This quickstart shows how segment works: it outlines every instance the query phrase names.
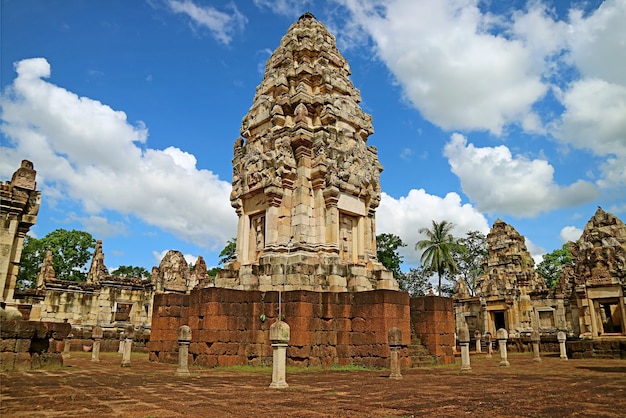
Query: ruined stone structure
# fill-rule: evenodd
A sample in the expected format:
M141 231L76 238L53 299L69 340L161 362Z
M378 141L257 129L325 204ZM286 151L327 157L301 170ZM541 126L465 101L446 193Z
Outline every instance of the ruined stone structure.
M375 147L365 144L373 131L371 117L360 109L360 93L349 80L350 70L348 63L337 49L334 36L308 12L290 27L277 48L267 62L262 82L257 88L251 108L242 120L241 137L235 142L231 202L239 217L237 240L237 259L217 275L216 286L245 290L270 290L359 291L377 289L398 289L397 282L376 258L375 211L380 201L379 177L382 170Z
M32 320L59 322L69 321L79 332L97 325L102 326L109 336L112 329L122 329L130 323L139 329L149 330L151 325L153 297L155 293L170 292L187 293L201 280L206 280L206 265L201 257L192 272L181 252L170 250L162 260L159 266L153 268L152 280L137 278L114 276L109 273L104 261L102 241L97 241L86 282L65 281L56 279L52 263L52 253L48 250L37 279L37 288L17 292L16 298L22 303L22 308Z
M0 371L34 369L47 365L63 365L61 353L63 340L71 330L69 324L57 324L46 322L29 321L22 319L22 312L24 308L15 297L16 280L25 237L30 227L35 224L39 209L41 192L36 190L36 172L31 161L23 160L20 167L13 175L11 180L0 184L0 335Z
M14 309L14 290L25 236L31 226L35 224L39 209L41 192L36 190L36 172L31 161L23 160L20 167L13 175L11 180L0 184L0 301L4 310Z
M568 337L567 348L573 358L588 357L606 358L626 357L626 225L617 217L599 208L587 224L579 241L569 243L572 263L563 265L560 280L555 289L546 288L543 280L534 273L532 267L533 263L523 243L523 238L513 228L501 221L496 221L487 239L489 257L484 267L486 273L480 278L477 295L471 296L463 286L458 287L455 296L455 311L457 328L466 324L471 329L475 329L484 334L498 328L507 329L515 345L519 348L528 342L532 331L540 332L543 345L555 343L558 332L565 332Z
M577 312L576 331L583 338L595 338L607 336L626 335L626 225L617 217L599 208L586 225L579 241L569 243L573 264L563 270L558 290L571 296L574 308Z
M309 12L290 27L267 63L263 79L256 91L252 106L242 120L241 137L235 142L231 202L238 215L237 258L218 273L214 283L203 280L187 295L169 293L155 296L150 352L152 361L176 362L177 328L188 324L193 331L189 352L193 363L208 366L236 364L259 364L271 362L270 325L281 319L289 326L291 335L286 351L287 363L293 365L357 364L384 367L388 365L391 354L388 341L389 329L396 328L402 333L399 356L404 367L413 365L412 336L428 347L428 364L453 362L454 322L451 305L433 296L411 302L406 292L398 292L397 282L376 258L375 211L380 201L380 165L375 147L365 144L373 131L370 117L359 108L360 94L349 80L350 68L336 47L335 38ZM285 309L280 313L281 299Z
M387 290L376 290L365 292L330 292L290 291L283 294L283 319L290 327L290 338L286 353L287 364L297 366L361 365L371 367L388 367L391 354L388 338L390 328L398 328L402 335L399 357L402 367L415 367L423 359L411 355L412 334L420 339L430 352L426 365L453 363L454 323L451 299L434 296L410 298L407 293ZM235 365L251 365L270 364L272 360L270 326L278 320L278 292L243 291L213 287L193 290L190 294L163 293L155 296L153 320L150 340L148 344L151 360L170 363L177 363L178 327L188 324L192 330L192 339L189 347L190 363L207 367Z
M472 297L464 286L458 286L455 296L457 329L466 325L471 331L478 330L483 334L488 332L493 336L499 328L506 329L511 337L517 337L521 335L530 335L533 329L539 329L545 333L554 333L559 329L571 331L571 320L567 318L566 304L563 298L548 297L548 290L542 277L535 272L534 261L526 247L524 238L513 227L498 219L493 225L487 237L488 256L483 266L483 274L477 281L477 294Z

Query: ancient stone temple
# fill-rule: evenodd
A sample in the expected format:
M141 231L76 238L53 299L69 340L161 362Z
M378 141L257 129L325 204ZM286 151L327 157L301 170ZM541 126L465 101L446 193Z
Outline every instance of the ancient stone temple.
M534 309L532 298L545 289L544 280L534 271L534 261L526 247L524 238L513 227L498 219L493 225L487 237L488 256L483 266L483 274L477 279L477 294L473 296L467 294L466 288L457 288L456 298L456 319L458 328L466 326L471 330L477 330L483 333L489 332L494 336L498 328L504 328L513 336L531 332L539 321L538 315L541 309L548 311L550 316L554 316L554 308L550 307ZM564 317L562 308L557 314ZM554 320L549 327L554 328Z
M373 132L371 117L360 108L360 94L349 79L350 67L337 48L334 36L310 13L306 13L290 27L277 48L267 62L263 79L256 91L251 108L243 118L240 138L235 141L231 201L239 217L237 239L237 259L218 274L215 286L244 290L274 290L357 291L379 289L398 289L397 282L376 258L375 211L381 201L379 178L382 170L375 147L366 145L368 138Z
M23 160L20 167L13 175L11 181L0 184L0 220L1 224L0 233L0 301L6 306L12 306L18 270L25 236L31 226L35 224L39 209L41 192L36 190L36 172L31 161Z
M599 208L585 227L581 238L576 242L569 242L573 264L563 270L559 286L566 293L571 293L577 313L577 330L582 338L593 338L626 334L626 309L625 305L626 287L626 225L617 217Z

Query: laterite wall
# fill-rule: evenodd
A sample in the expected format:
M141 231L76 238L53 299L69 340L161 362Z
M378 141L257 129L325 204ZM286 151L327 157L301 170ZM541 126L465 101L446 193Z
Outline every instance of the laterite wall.
M62 353L65 339L71 331L71 325L67 323L57 323L20 320L6 320L2 318L0 326L0 371L21 370L37 369L48 366L58 366L63 365Z
M389 367L388 330L397 326L402 332L404 346L401 351L401 360L405 368L411 365L407 347L411 340L409 296L406 292L376 290L364 292L326 293L306 291L291 291L283 293L282 310L285 322L290 326L291 337L287 351L288 364L304 366L353 364L371 367ZM188 324L192 330L192 339L189 349L190 363L211 367L216 366L253 364L272 364L272 350L269 338L269 328L278 316L278 292L241 291L221 288L206 288L194 290L189 294L155 294L150 341L148 345L151 360L172 363L177 361L178 339L178 327Z
M454 363L454 355L453 348L455 344L455 323L453 301L451 298L447 298L435 296L425 296L421 297L415 297L410 299L411 322L416 335L429 350L431 355L436 357L437 363L442 364L450 364Z

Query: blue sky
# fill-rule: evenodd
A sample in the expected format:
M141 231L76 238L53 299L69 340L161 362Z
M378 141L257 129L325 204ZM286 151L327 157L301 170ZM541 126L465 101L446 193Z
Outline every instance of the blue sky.
M304 1L294 0L211 1L207 0L1 0L1 76L0 177L7 181L23 159L33 160L43 200L37 223L30 231L39 238L58 228L85 230L102 241L109 270L121 265L154 267L169 248L182 251L192 261L201 254L209 266L217 265L219 252L236 233L236 215L229 202L233 145L239 134L241 120L250 107L266 61L290 26L304 11L311 11L337 38L338 46L352 68L351 80L361 92L363 110L372 115L375 132L367 142L377 147L384 170L381 176L383 198L377 214L377 233L397 233L408 245L403 251L406 271L420 259L413 247L420 238L418 229L444 219L455 223L457 237L472 229L486 233L497 217L514 226L526 239L531 253L537 258L578 237L598 206L626 219L626 16L626 0L592 1L353 0Z

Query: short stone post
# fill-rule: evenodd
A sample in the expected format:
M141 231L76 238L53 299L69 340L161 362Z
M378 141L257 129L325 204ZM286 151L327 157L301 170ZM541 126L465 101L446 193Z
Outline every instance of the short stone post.
M179 350L178 354L178 367L176 371L176 376L190 376L190 373L188 369L188 359L189 347L192 335L191 329L188 325L184 325L179 328L178 335Z
M485 340L487 348L487 353L486 357L488 358L492 358L493 349L492 344L492 336L490 332L487 332L485 335Z
M463 327L457 330L458 339L461 350L461 357L462 363L461 370L462 372L471 370L469 349L470 339L469 329L467 327Z
M269 387L279 389L288 387L285 377L286 373L286 350L290 336L290 328L288 324L280 320L278 320L270 326L270 340L272 341L273 353L273 365L272 382Z
M123 354L124 350L124 332L122 331L119 336L119 345L118 352L119 354Z
M64 344L63 349L62 358L70 358L71 356L70 352L71 350L71 341L73 337L73 333L69 333L65 339L64 340Z
M482 352L481 347L481 332L478 330L476 330L474 334L475 342L475 350L477 354L480 354Z
M511 365L510 364L507 358L507 346L506 346L508 338L508 333L506 329L502 328L497 330L496 338L497 336L501 358L499 366L507 367Z
M401 374L401 369L399 359L399 351L401 347L402 343L402 333L400 329L396 327L391 327L388 332L388 341L390 348L390 374L389 378L398 380L403 378Z
M566 349L566 336L565 332L561 331L560 330L557 334L557 339L559 343L560 351L560 359L563 360L568 360Z
M99 356L100 350L101 339L103 338L103 331L102 327L98 326L94 326L92 329L92 336L93 340L92 355L91 362L100 362Z
M540 356L540 334L538 330L533 330L531 333L531 341L532 343L534 356L533 359L534 362L541 362L542 360Z
M128 325L125 329L124 336L125 336L122 356L122 360L121 367L131 367L131 358L132 344L134 336L134 329L133 325Z

